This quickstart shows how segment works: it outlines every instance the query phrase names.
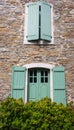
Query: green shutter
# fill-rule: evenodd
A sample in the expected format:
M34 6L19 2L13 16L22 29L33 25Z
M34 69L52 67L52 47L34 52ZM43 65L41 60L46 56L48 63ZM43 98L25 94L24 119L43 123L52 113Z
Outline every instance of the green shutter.
M28 26L27 39L28 41L35 40L39 39L39 6L38 2L36 2L28 4Z
M28 4L28 24L27 39L28 41L37 40L44 40L51 41L52 36L51 35L51 5L50 5L47 3L43 1L38 1L40 2L33 2Z
M24 102L25 92L25 68L24 67L14 66L12 69L12 97L17 99L18 98L22 98Z
M44 2L42 2L41 5L41 39L51 41L51 7L48 3Z
M66 98L65 85L65 78L64 67L62 66L58 67L55 67L53 70L53 100L58 103L63 103L65 106L66 102Z

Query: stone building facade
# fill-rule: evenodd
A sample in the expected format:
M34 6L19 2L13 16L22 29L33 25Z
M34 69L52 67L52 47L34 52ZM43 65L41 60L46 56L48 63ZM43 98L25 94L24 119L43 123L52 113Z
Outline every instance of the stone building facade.
M74 1L72 0L47 0L45 1L53 5L53 38L54 36L53 44L25 44L24 41L24 29L25 23L24 25L25 17L25 4L29 2L33 2L36 0L0 0L0 17L1 15L0 22L0 100L2 100L4 99L11 94L12 71L12 66L21 66L32 63L43 63L55 65L63 65L65 68L66 86L66 90L67 102L72 101L74 101Z

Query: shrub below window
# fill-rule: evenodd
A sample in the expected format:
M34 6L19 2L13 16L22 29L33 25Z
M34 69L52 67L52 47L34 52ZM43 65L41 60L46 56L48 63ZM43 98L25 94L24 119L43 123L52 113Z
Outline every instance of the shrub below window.
M74 130L74 111L71 107L71 105L64 106L64 105L60 103L61 104L56 104L55 102L51 102L51 100L47 98L45 98L39 101L35 102L29 102L25 104L23 103L22 99L18 99L18 100L11 98L7 98L6 100L1 102L0 105L0 130Z

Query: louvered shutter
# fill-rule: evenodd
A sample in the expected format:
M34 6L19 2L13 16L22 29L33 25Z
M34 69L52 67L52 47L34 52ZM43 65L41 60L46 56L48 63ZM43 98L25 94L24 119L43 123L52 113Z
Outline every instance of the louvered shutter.
M44 2L42 2L41 5L41 39L51 41L52 36L51 35L51 7L48 3Z
M36 2L28 4L28 26L27 39L29 41L34 40L38 40L39 38L39 6L38 2Z
M18 99L18 98L22 98L24 102L25 94L25 68L24 67L14 66L12 69L12 97Z
M65 106L66 102L66 97L65 84L65 78L64 67L62 66L58 67L55 67L53 70L53 100L58 103L63 103Z

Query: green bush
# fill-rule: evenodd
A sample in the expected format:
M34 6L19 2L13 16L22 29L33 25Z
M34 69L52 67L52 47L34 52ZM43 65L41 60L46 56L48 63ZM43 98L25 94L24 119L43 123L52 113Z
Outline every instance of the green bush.
M0 130L74 130L74 111L71 107L71 105L64 106L63 104L56 104L55 102L51 102L51 100L47 98L45 98L39 101L35 102L29 102L25 104L23 103L22 99L18 99L18 100L11 98L7 98L6 100L1 102L0 105Z

